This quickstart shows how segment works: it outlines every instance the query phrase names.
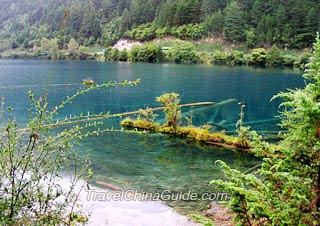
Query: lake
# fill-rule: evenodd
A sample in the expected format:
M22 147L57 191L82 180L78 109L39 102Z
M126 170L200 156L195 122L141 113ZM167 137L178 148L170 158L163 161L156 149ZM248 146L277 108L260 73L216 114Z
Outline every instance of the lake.
M299 71L275 69L261 69L245 67L222 67L198 65L155 64L116 62L67 61L59 61L55 64L51 61L25 60L14 60L0 59L0 96L5 96L6 105L13 108L13 114L17 117L17 121L23 124L27 121L29 104L27 92L31 89L37 95L41 95L48 89L48 99L52 108L57 105L68 96L72 96L78 89L83 88L82 79L91 78L98 84L109 81L117 81L141 79L141 83L133 87L120 87L98 90L78 98L57 115L62 118L66 116L84 113L96 114L104 112L118 113L137 110L141 108L160 106L154 99L166 92L175 92L180 94L181 103L187 103L207 101L219 102L231 99L235 100L216 108L198 111L194 107L193 124L202 125L212 121L228 128L226 132L231 133L235 132L235 125L239 117L239 101L245 101L245 120L252 129L265 133L277 131L281 128L277 126L278 121L275 117L278 113L280 100L270 101L273 95L290 88L303 87L304 83ZM223 160L233 167L244 171L259 164L260 160L251 155L219 147L204 145L191 141L160 134L140 134L121 132L113 132L85 139L75 147L80 156L84 156L88 152L90 156L91 166L95 175L94 181L104 181L121 187L150 192L168 190L176 192L190 190L199 194L218 190L208 186L210 180L224 177L219 168L214 164L217 159ZM202 210L207 202L183 202L178 200L169 202L169 205L184 213L189 213ZM106 127L120 129L120 119L113 119L105 122ZM163 114L159 112L158 122L163 122Z

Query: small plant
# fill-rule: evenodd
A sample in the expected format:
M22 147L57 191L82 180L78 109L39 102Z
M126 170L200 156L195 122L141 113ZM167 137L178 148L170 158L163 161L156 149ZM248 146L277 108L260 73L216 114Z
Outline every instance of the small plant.
M90 78L83 79L83 83L82 81L83 85L94 85L94 80Z
M200 215L198 215L192 214L194 215L189 216L193 219L198 223L202 224L204 226L215 226L212 221L208 218L204 217Z
M156 98L157 102L161 103L165 108L164 110L165 112L166 121L165 126L172 127L173 127L174 130L181 125L181 109L179 106L180 103L179 94L172 92L174 93L166 93Z
M250 127L247 127L243 126L244 120L244 110L245 106L244 102L239 102L240 108L239 120L238 120L236 125L237 129L236 132L237 130L238 137L237 141L237 145L243 147L247 147L251 144L249 144L250 134Z
M156 119L158 116L158 115L154 113L151 109L152 108L148 108L144 109L139 109L139 113L137 117L137 119L144 120L151 123L154 123Z

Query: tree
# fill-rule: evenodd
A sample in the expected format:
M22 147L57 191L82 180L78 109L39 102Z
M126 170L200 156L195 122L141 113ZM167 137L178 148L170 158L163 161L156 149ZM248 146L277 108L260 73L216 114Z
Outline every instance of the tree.
M251 53L248 58L247 63L249 65L264 67L266 65L267 57L267 53L265 49L263 48L256 48L258 49L253 49Z
M278 67L282 66L283 62L283 56L282 58L281 53L279 49L276 45L273 45L271 49L268 51L267 56L267 65L270 66L274 67Z
M210 16L216 11L218 10L218 5L216 0L203 0L200 8L200 13L203 20L204 20Z
M236 215L235 220L242 225L320 225L320 219L320 102L320 39L318 34L314 48L313 55L307 65L303 77L311 81L302 89L298 89L276 95L274 98L283 98L284 102L280 106L284 107L281 113L281 125L286 131L278 145L273 145L267 142L262 142L260 136L253 135L255 148L253 150L255 154L263 159L261 167L255 174L246 174L231 168L221 161L218 161L227 177L228 181L217 180L211 181L211 184L215 184L230 192L232 195L229 205L231 209Z
M221 35L222 33L224 21L224 17L221 10L219 8L214 14L207 18L207 19L204 23L204 29L207 31L208 35Z
M199 54L195 51L195 48L193 44L188 42L182 41L176 41L173 45L171 49L168 51L167 52L167 57L168 57L170 61L177 63L196 63L198 62L200 58Z
M235 42L242 41L242 40L244 36L243 28L244 22L242 15L242 11L240 7L238 5L236 1L232 1L225 9L225 15L223 31L224 36L227 40Z
M68 44L68 50L72 53L74 53L79 47L79 43L73 38L71 38Z
M164 112L165 110L166 120L165 126L172 127L173 127L174 131L181 123L181 109L179 106L180 103L179 94L172 92L174 93L165 93L162 95L156 98L156 101L160 103L165 107Z

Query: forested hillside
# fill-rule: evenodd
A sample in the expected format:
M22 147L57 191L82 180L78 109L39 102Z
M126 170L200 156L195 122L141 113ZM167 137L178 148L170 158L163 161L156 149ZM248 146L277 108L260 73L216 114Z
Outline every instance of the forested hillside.
M143 41L168 36L175 36L182 39L193 40L216 36L221 37L227 41L238 43L244 43L249 47L270 47L273 43L280 47L299 48L310 47L320 26L320 4L319 0L226 0L45 0L0 0L0 50L21 47L29 48L40 44L43 37L50 39L57 38L60 48L66 47L72 37L81 45L88 46L95 44L103 46L109 46L115 43L120 38L134 39Z

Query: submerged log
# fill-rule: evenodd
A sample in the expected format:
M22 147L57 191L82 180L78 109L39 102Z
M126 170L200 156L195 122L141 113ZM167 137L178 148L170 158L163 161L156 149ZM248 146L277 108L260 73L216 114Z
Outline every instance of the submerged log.
M270 119L265 119L252 121L244 122L243 125L253 125L265 123L270 122L274 122L279 121L281 120L277 118L274 118ZM236 126L236 124L235 124L230 124L225 126L232 127Z
M108 114L100 116L94 117L88 117L83 119L66 121L58 122L50 124L44 125L41 128L57 127L80 123L84 123L92 121L96 121L113 118L121 117L131 115L139 114L140 112L138 109L137 111L125 112L124 113ZM191 103L178 105L181 107L189 107L198 106L211 105L215 105L215 102L198 102L194 103ZM166 108L164 107L156 107L158 108L153 108L147 109L150 111L156 111L163 110ZM31 128L22 128L17 131L19 132L27 132L31 130ZM222 102L217 103L218 104Z
M101 181L96 181L96 183L100 185L115 191L120 191L124 190L122 188L108 183Z
M210 121L211 122L207 122L207 124L215 126L220 128L221 129L228 130L229 128L218 123L217 123Z
M238 150L251 153L252 152L250 147L241 147L234 145L223 143L209 141L205 142L208 144L224 147L226 148Z
M193 114L199 113L201 112L208 111L215 108L228 104L234 102L236 102L236 99L229 99L216 103L211 104L211 106L205 106L197 109L193 109L193 111L192 112L188 111L189 112L182 113L182 116L186 116L192 113ZM196 106L196 105L190 105L192 106ZM182 106L184 107L189 107L187 106ZM197 107L198 106L200 105L197 105ZM181 106L183 105L179 105Z

